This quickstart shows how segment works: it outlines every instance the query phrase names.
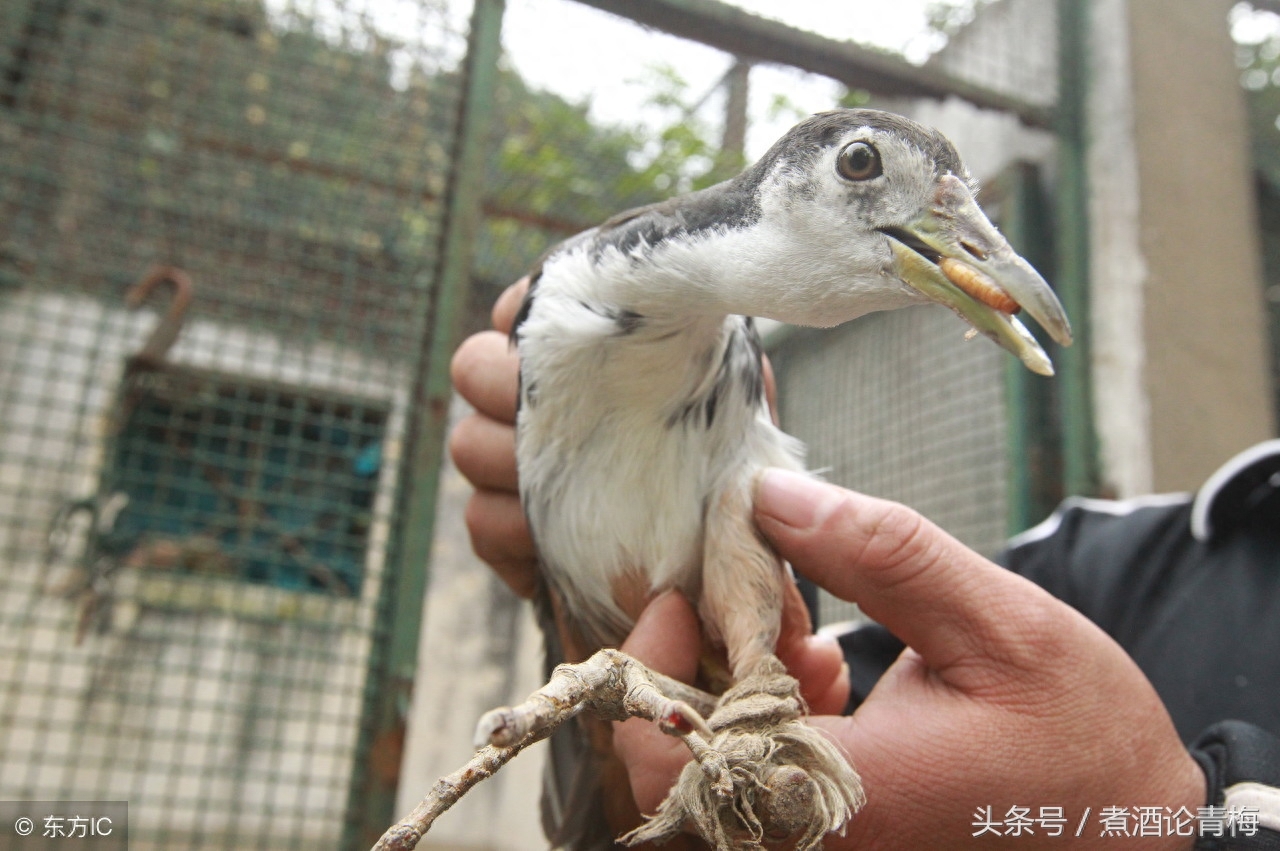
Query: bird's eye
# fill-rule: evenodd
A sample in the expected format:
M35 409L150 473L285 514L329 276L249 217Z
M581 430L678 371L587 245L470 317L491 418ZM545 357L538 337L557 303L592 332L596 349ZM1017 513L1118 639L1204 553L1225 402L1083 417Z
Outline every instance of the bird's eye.
M883 170L879 152L871 145L864 142L854 142L843 149L838 156L837 167L839 174L847 180L856 181L866 181L881 175Z

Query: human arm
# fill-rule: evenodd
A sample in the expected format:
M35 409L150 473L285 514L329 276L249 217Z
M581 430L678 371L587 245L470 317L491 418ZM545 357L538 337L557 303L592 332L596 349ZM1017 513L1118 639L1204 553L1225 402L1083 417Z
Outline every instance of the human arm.
M769 472L757 493L756 520L767 539L802 573L836 595L856 602L910 645L852 717L817 716L812 721L833 733L862 775L868 797L867 808L854 819L845 838L829 841L827 847L921 848L977 845L975 813L986 806L998 818L1014 807L1061 807L1074 828L1087 808L1150 806L1195 810L1205 803L1205 776L1180 741L1159 698L1129 657L1095 625L1039 588L978 556L908 509L791 474ZM651 811L669 783L663 761L679 755L641 726L630 722L615 727L614 746L627 765L641 810ZM679 626L681 601L663 598L662 630L647 631L657 620L643 616L624 649L678 677L688 637ZM1125 837L1114 840L1127 848L1192 848L1189 837ZM1038 832L1018 838L1019 846L1063 841ZM1096 819L1086 825L1096 843L1105 843ZM997 845L1009 839L988 834L980 839Z

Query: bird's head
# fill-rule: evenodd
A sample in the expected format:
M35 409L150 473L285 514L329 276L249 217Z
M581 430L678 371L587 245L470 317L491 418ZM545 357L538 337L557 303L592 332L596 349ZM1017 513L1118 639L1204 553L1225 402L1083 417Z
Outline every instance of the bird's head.
M1053 374L1049 358L1013 314L1025 309L1060 345L1072 342L1068 319L1049 285L1009 244L977 206L968 173L951 143L936 131L899 116L872 110L835 110L810 117L783 136L760 161L733 181L727 197L750 198L751 231L771 246L758 249L791 258L782 267L796 284L791 304L777 318L828 326L867 312L925 300L942 303L1040 374Z

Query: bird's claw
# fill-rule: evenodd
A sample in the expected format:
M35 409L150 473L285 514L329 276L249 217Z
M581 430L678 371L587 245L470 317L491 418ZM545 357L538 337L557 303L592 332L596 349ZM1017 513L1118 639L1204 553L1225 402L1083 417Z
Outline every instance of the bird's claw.
M672 700L668 702L667 708L657 719L658 726L665 734L683 737L696 733L704 739L709 741L714 734L706 721L696 710L683 701Z
M728 761L724 755L714 750L709 750L703 758L699 759L699 764L704 774L708 779L716 794L725 799L730 798L734 793L734 783Z

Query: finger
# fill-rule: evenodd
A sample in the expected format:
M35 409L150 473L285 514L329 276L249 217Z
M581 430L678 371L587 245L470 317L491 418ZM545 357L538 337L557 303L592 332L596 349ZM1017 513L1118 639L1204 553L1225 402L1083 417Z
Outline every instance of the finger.
M491 316L494 328L505 335L510 333L516 315L528 289L530 278L526 275L507 288L499 297L495 303Z
M847 703L848 679L842 652L834 639L814 635L807 606L796 585L788 582L782 609L782 623L775 652L790 674L799 681L802 696L813 712L841 712ZM840 694L838 679L844 673L844 693Z
M527 599L533 596L537 586L538 576L536 552L518 496L509 493L483 490L477 490L468 501L464 516L475 553L493 568L500 578L518 595Z
M621 649L653 670L686 683L692 683L697 674L700 655L701 639L697 615L688 600L680 592L668 591L659 595L646 606Z
M516 413L516 400L518 389L518 356L506 337L496 331L486 331L474 335L465 340L454 355L451 364L451 378L454 386L461 395L480 412L502 423L514 424Z
M516 493L518 489L514 427L479 414L471 414L456 424L449 437L449 454L458 469L476 488Z
M756 520L762 532L796 569L841 599L853 601L918 652L932 669L943 670L975 657L1009 660L1046 620L1026 607L1039 598L1022 587L1029 584L986 560L913 511L901 505L855 493L788 471L769 469L759 478L756 494Z
M785 645L802 641L814 632L808 606L795 582L788 581L784 584L778 645Z
M779 644L777 654L791 675L799 681L802 696L813 714L840 714L847 705L850 686L849 671L839 644L835 637L820 634L805 636L797 641Z
M697 672L701 641L697 617L691 605L680 593L672 591L658 596L645 608L621 649L655 671L691 683ZM614 750L625 765L636 802L642 813L652 813L672 786L680 769L690 758L688 749L679 739L663 734L653 722L636 717L613 726Z

